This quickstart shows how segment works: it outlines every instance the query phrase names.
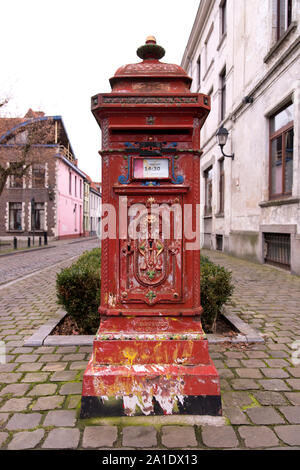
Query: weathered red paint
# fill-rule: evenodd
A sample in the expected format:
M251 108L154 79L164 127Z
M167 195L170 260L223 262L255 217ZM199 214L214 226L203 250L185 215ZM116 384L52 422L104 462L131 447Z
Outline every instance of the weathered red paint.
M100 327L94 342L93 353L83 379L83 397L100 397L104 400L110 397L122 397L130 415L134 413L135 397L145 415L152 409L151 396L157 400L165 414L175 412L175 397L181 402L189 397L221 396L218 374L209 356L207 341L203 332L200 319L202 309L200 299L200 249L189 250L186 245L194 240L186 236L182 221L182 238L176 237L174 229L179 227L177 215L171 217L170 237L165 236L162 229L163 218L152 214L153 205L164 205L167 211L174 207L184 214L191 206L192 230L196 231L196 215L200 201L200 130L210 110L210 98L202 94L189 92L191 80L180 66L159 62L162 49L151 40L137 52L144 61L119 68L111 80L112 92L92 97L92 111L102 131L102 203L114 205L117 216L122 213L129 224L136 223L137 217L131 210L135 204L143 204L148 210L139 220L140 230L137 239L132 239L117 226L116 239L108 238L102 240ZM155 158L164 169L161 177L146 178L142 158ZM157 223L157 236L153 239L150 230Z

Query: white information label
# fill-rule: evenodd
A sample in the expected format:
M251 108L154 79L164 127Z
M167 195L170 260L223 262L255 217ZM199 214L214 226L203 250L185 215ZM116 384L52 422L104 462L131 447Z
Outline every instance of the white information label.
M134 162L134 178L169 178L169 159L159 159L149 158L147 159L136 159Z

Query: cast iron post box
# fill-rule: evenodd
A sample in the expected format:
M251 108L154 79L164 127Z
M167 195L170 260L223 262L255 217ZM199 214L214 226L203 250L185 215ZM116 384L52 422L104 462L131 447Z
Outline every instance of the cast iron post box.
M93 353L83 378L81 417L112 415L159 414L200 414L221 415L220 387L218 374L209 356L207 340L201 326L200 271L200 130L210 110L210 97L190 91L191 79L180 66L159 62L165 52L152 36L136 52L143 62L122 66L110 80L112 92L92 97L92 111L102 131L102 175L103 231L102 248L100 326L94 341Z

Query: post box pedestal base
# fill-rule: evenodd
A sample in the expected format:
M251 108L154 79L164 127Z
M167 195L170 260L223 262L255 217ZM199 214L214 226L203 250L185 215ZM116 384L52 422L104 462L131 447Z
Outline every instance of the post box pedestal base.
M208 344L199 319L191 318L184 319L164 318L133 318L106 319L100 322L100 327L93 344L93 352L83 377L81 411L80 418L108 416L164 415L181 414L220 416L221 412L220 386L218 373L209 355Z
M81 404L81 418L112 416L162 415L181 414L221 416L221 400L218 374L212 362L208 365L188 366L167 365L121 366L93 366L93 357L92 357L85 372L83 380L83 394Z

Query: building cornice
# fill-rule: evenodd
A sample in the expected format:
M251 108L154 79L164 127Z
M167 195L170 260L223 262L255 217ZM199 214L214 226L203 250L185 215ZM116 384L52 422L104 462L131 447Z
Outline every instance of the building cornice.
M215 0L201 0L191 32L184 53L181 63L181 67L187 70L190 60L193 55L198 44L200 35L212 8Z

